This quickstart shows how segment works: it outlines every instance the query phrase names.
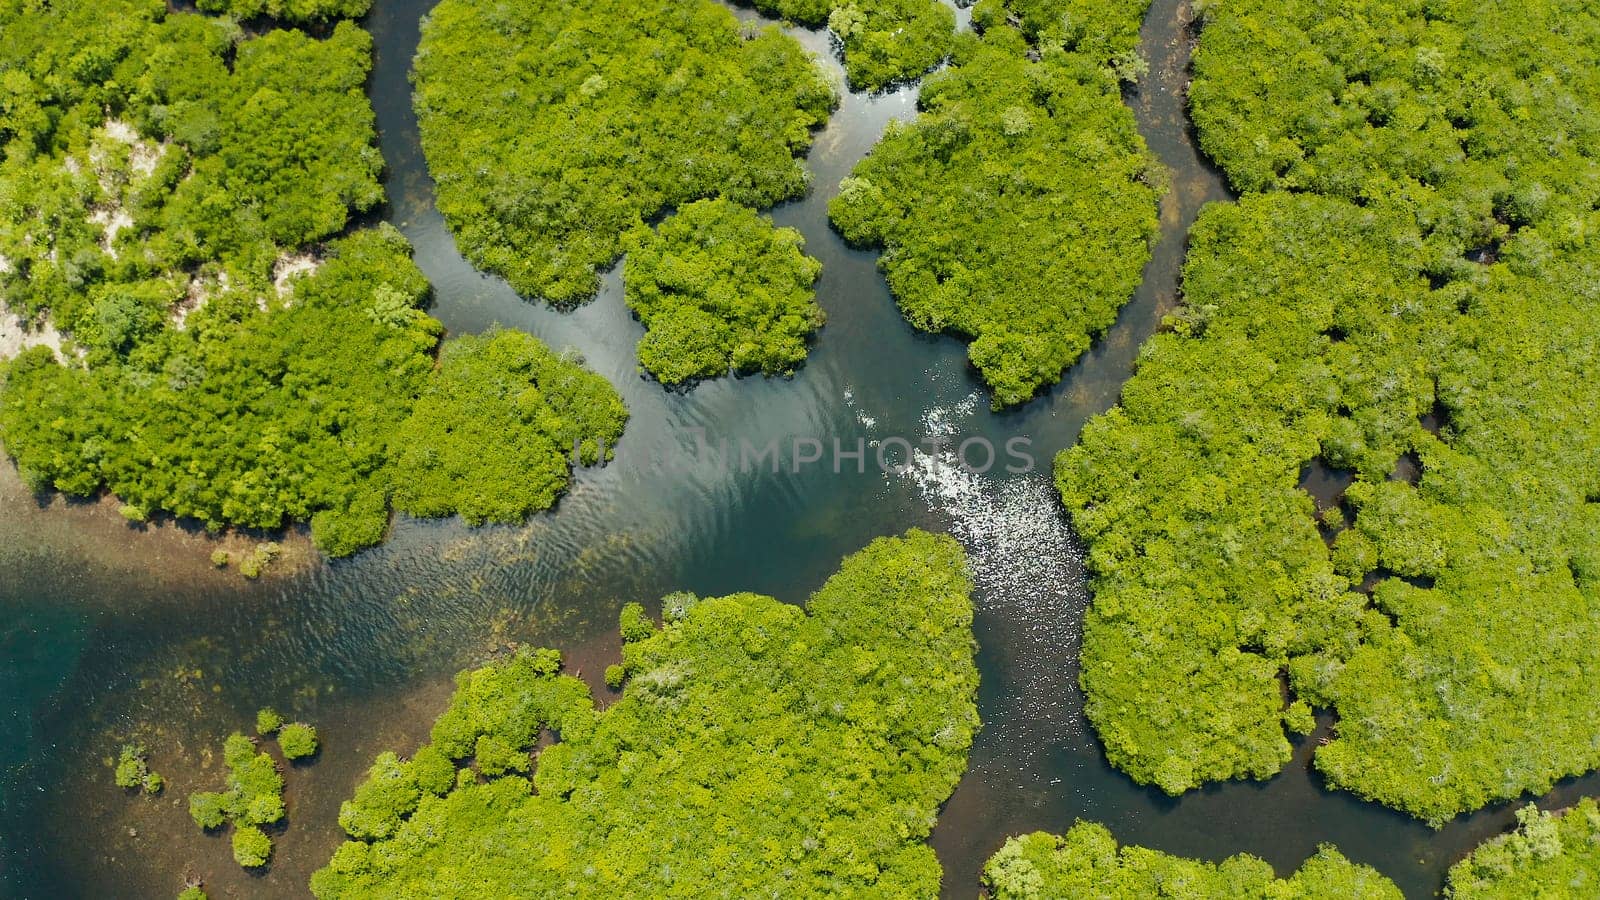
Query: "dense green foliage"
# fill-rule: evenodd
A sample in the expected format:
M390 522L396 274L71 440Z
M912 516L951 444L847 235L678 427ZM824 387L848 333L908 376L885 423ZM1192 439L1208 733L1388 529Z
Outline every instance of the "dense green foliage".
M425 153L437 183L438 203L466 255L481 268L503 275L519 292L562 304L582 302L598 289L598 271L620 256L624 234L662 211L695 199L720 195L749 206L764 207L804 193L808 177L794 155L804 151L836 102L833 88L799 44L773 27L749 33L728 10L708 0L601 0L580 4L555 0L443 0L426 23L416 65L416 98Z
M229 524L278 529L289 519L311 519L317 545L336 556L379 542L387 529L387 497L394 475L388 445L431 372L440 326L416 309L428 287L398 232L386 228L359 232L330 246L328 258L314 276L296 281L290 302L259 311L246 293L214 297L183 330L161 328L126 359L84 367L59 365L42 347L20 356L8 369L0 415L6 446L30 483L81 496L108 488L142 518L160 509L198 519L213 528Z
M548 508L566 488L574 459L590 465L609 458L628 416L619 395L605 379L582 368L577 361L557 354L527 333L498 329L482 336L465 336L449 342L442 352L439 372L428 383L409 420L398 431L394 440L401 477L393 498L397 509L419 516L461 515L470 523L519 521L531 512Z
M953 12L937 0L741 0L767 14L812 27L826 24L837 38L844 53L847 76L852 87L859 90L878 90L928 71L944 59L950 50L955 23Z
M223 276L240 288L264 288L281 253L341 231L350 213L379 203L381 159L373 144L373 115L362 91L369 67L371 39L350 23L342 23L323 41L293 30L275 30L247 39L229 22L191 14L161 15L162 4L123 0L105 4L75 0L36 8L31 4L0 4L0 61L10 114L0 120L5 155L0 167L0 252L10 263L0 285L6 305L33 318L45 313L97 362L133 353L184 296L196 267L211 281Z
M271 708L263 708L257 711L256 720L256 731L258 735L269 736L278 732L283 726L285 721L281 715Z
M1238 2L1213 7L1204 32L1193 99L1204 140L1242 188L1265 191L1205 212L1192 233L1183 308L1148 346L1118 408L1086 427L1081 443L1058 460L1058 484L1089 550L1095 599L1086 619L1081 675L1089 713L1115 765L1174 794L1215 778L1271 776L1290 758L1284 727L1308 731L1310 706L1332 709L1337 726L1314 760L1331 783L1435 822L1600 766L1592 674L1600 665L1600 428L1583 412L1600 402L1600 337L1594 260L1600 248L1600 162L1592 154L1600 118L1600 17L1586 5L1430 2ZM1321 518L1298 481L1311 464L1348 471L1355 481Z
M1352 863L1326 844L1289 879L1279 881L1269 863L1249 855L1237 855L1217 864L1178 857L1137 846L1119 846L1109 831L1099 824L1079 822L1062 838L1041 832L1010 839L985 865L984 880L994 900L1044 900L1048 898L1094 897L1103 900L1142 900L1153 897L1179 897L1192 900L1398 900L1403 896L1394 884L1369 867Z
M232 840L235 858L243 867L263 866L271 851L271 841L259 826L277 823L284 818L283 790L284 782L275 761L264 752L259 752L250 739L236 732L225 741L223 755L228 771L227 786L223 792L199 792L189 795L189 814L200 828L212 830L231 822L235 829Z
M395 465L397 434L432 378L441 325L421 311L429 289L400 233L385 225L319 244L347 228L351 214L381 201L372 113L363 92L372 54L369 36L346 21L321 40L279 28L248 38L232 22L130 0L101 5L72 0L45 5L0 2L0 137L5 151L0 173L0 301L22 315L55 323L81 354L59 361L39 347L0 368L0 434L30 486L84 496L107 490L124 500L123 515L136 522L162 511L206 524L270 529L309 519L317 545L335 556L380 542L387 529L390 495L406 473ZM239 566L251 577L267 562L259 553ZM551 414L528 405L523 412L542 424Z
M1445 895L1453 900L1524 900L1528 898L1592 897L1600 894L1600 805L1587 797L1574 807L1559 813L1543 813L1530 804L1518 812L1518 828L1513 832L1479 846L1472 854L1451 868Z
M161 775L149 770L147 749L141 744L124 744L120 749L119 756L114 767L114 779L117 786L129 790L137 789L148 795L158 794L163 788L165 783Z
M804 610L748 593L669 607L666 625L623 645L628 681L621 699L597 714L581 681L558 673L558 654L526 651L461 677L451 707L435 724L431 741L407 763L385 753L340 817L352 838L312 880L318 897L405 896L933 896L937 891L941 867L924 841L940 804L959 780L976 723L970 589L960 548L953 540L913 531L901 539L882 539L849 558ZM528 751L547 727L560 739L540 753L530 782ZM456 770L447 760L476 755L477 769Z
M853 243L884 246L881 265L905 316L916 328L971 337L970 360L991 388L995 407L1023 403L1060 376L1114 320L1137 286L1156 230L1156 168L1121 97L1108 50L1131 48L1142 5L1123 3L1120 9L1100 10L1115 35L1075 31L1065 41L1058 30L1022 31L1007 23L1008 8L990 2L974 14L982 35L962 35L951 68L927 79L916 121L892 125L873 153L860 163L829 207L833 224Z
M366 14L371 8L372 0L195 0L198 8L205 11L226 13L245 18L265 16L290 21L310 21L346 17L358 17Z
M272 853L272 843L270 837L258 827L251 825L236 828L231 837L231 846L234 859L242 867L253 868L265 865Z
M319 748L318 736L314 727L305 723L296 722L283 725L278 734L278 743L286 760L293 760L311 757L317 753Z
M824 316L815 299L814 285L821 272L821 263L804 254L804 238L793 228L775 228L770 220L747 208L720 198L687 203L654 231L642 229L630 240L624 272L626 302L649 330L638 346L641 366L666 385L723 375L730 371L788 375L805 360L808 336L823 324Z

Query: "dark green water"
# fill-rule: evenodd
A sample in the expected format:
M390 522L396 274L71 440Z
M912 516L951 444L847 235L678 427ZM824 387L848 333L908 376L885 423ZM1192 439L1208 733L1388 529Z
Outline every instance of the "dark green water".
M914 334L899 316L869 253L846 248L826 225L826 202L890 120L914 115L915 90L847 98L809 157L814 193L774 212L780 224L798 227L826 268L818 291L829 318L809 363L794 380L725 380L676 395L638 377L633 347L643 331L625 310L614 274L596 301L565 315L525 300L462 261L434 206L410 108L407 75L421 17L435 0L391 0L370 18L379 53L371 90L390 172L387 218L406 232L437 292L433 313L459 334L499 324L528 330L555 346L576 348L623 392L633 415L613 465L583 474L558 509L519 528L467 529L455 522L398 521L389 544L347 562L320 564L256 585L205 572L199 538L179 533L136 534L91 508L39 507L14 485L0 485L0 814L0 890L14 897L172 896L189 872L204 877L213 896L296 896L339 839L336 808L380 749L411 750L448 696L450 674L514 639L567 649L570 665L592 679L617 652L612 634L619 605L681 588L712 594L751 589L798 602L868 539L915 525L954 532L969 547L978 581L982 730L967 776L947 806L932 840L945 866L947 895L974 896L982 863L1010 833L1065 829L1078 817L1105 821L1121 840L1212 859L1248 850L1288 872L1325 840L1390 875L1415 897L1433 893L1449 863L1510 820L1504 807L1434 830L1322 787L1306 766L1310 741L1287 772L1267 783L1218 786L1174 800L1136 786L1106 765L1083 715L1074 666L1086 590L1081 558L1050 487L1047 460L1074 441L1085 420L1112 404L1142 342L1174 302L1186 231L1202 204L1228 195L1192 147L1181 105L1189 38L1179 0L1156 0L1144 32L1153 74L1129 99L1149 144L1173 172L1173 190L1162 206L1163 235L1135 302L1058 387L1019 411L992 415L959 341ZM221 781L214 750L265 703L319 724L327 748L315 765L288 773L289 823L267 873L246 875L231 861L226 839L202 836L185 815L184 797ZM711 442L908 438L1030 438L1039 472L972 476L930 461L903 475L814 465L799 472L731 472L711 460L681 472L662 472L657 459L687 459L700 429ZM142 736L170 787L154 801L123 796L102 762L128 734ZM1551 804L1600 789L1593 777L1562 787ZM797 33L813 51L829 52L823 35Z

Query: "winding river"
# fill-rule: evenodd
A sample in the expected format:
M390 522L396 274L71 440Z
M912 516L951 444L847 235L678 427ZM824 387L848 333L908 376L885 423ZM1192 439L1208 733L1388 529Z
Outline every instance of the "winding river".
M967 773L931 838L944 865L946 895L973 897L982 863L1010 833L1067 829L1077 817L1104 821L1121 840L1208 859L1249 851L1290 872L1323 841L1393 877L1411 897L1432 895L1449 864L1509 821L1509 807L1496 808L1437 830L1324 787L1306 765L1316 736L1301 742L1292 766L1271 782L1219 785L1175 799L1136 786L1107 765L1083 716L1074 667L1086 590L1082 561L1049 482L1049 458L1074 441L1085 420L1112 405L1140 346L1175 302L1186 233L1203 203L1228 199L1224 184L1193 147L1182 100L1192 33L1185 0L1155 0L1142 35L1152 74L1128 96L1146 140L1173 174L1160 237L1142 287L1115 325L1054 389L1020 410L994 415L958 340L915 334L900 317L870 254L846 247L826 224L826 201L891 120L915 115L916 89L847 97L811 153L812 195L774 211L778 223L799 228L825 267L818 294L829 318L808 364L793 380L727 379L676 394L638 377L633 348L643 330L625 310L615 272L596 300L569 314L527 301L462 260L435 207L410 106L408 76L421 18L436 0L384 0L369 21L379 51L371 88L389 169L387 218L407 235L436 291L433 312L456 334L509 325L578 352L622 391L633 415L613 465L583 473L555 511L518 528L467 529L457 522L398 521L388 544L346 562L314 561L256 584L205 567L205 538L168 525L140 535L98 505L30 498L9 466L0 471L0 815L0 893L19 896L172 896L188 874L203 876L212 895L297 896L339 840L336 808L380 749L412 750L448 697L451 674L514 640L558 646L591 683L618 651L612 634L620 604L682 588L708 595L750 589L798 602L868 539L915 525L954 532L971 552L978 586L982 729ZM231 862L226 838L202 836L185 814L186 794L221 782L220 740L268 703L319 725L326 748L317 763L288 772L289 824L265 873L246 874ZM929 458L901 475L826 466L741 473L693 451L704 441L864 440L1027 436L1040 467L1033 473L970 475ZM149 801L118 793L103 762L129 734L144 739L169 788ZM1562 785L1549 804L1600 791L1593 777ZM826 58L826 37L803 31L795 35ZM661 459L693 463L664 473Z

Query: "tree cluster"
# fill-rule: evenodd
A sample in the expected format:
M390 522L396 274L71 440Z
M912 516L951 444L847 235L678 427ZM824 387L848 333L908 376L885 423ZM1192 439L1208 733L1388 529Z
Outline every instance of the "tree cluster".
M984 867L984 882L993 900L1045 900L1049 898L1093 897L1105 900L1141 900L1152 897L1181 897L1190 900L1320 900L1325 897L1346 900L1401 900L1403 895L1391 881L1369 867L1350 862L1331 846L1325 845L1288 879L1278 879L1269 863L1244 853L1216 863L1178 857L1138 846L1120 846L1105 826L1080 821L1062 837L1039 832L1009 839Z
M626 686L620 700L597 714L582 681L559 673L559 654L530 650L461 677L450 707L434 726L432 740L406 761L385 753L340 816L351 839L313 879L312 890L321 898L409 895L584 896L934 896L941 868L924 839L963 770L977 721L971 586L956 542L914 531L902 538L882 539L849 558L804 609L752 594L702 599L677 594L658 629L636 608L624 615ZM560 736L533 760L529 755L547 728Z
M284 780L271 756L258 750L252 740L236 732L224 744L224 760L229 772L225 792L199 792L189 795L189 812L196 824L208 831L230 823L234 826L232 845L236 861L243 867L253 868L265 865L271 853L271 840L261 828L281 822L285 812L283 798Z
M1445 895L1452 900L1524 900L1531 897L1574 897L1595 896L1600 890L1600 807L1593 798L1585 798L1572 808L1548 814L1530 804L1517 813L1518 827L1512 832L1484 843L1450 869Z
M444 0L426 22L414 74L423 148L437 184L438 204L466 256L482 269L502 275L521 293L564 305L579 304L597 292L599 271L619 258L626 233L675 206L715 195L758 209L804 194L808 176L797 158L836 105L836 93L813 58L777 28L743 28L730 11L709 0L600 0L579 5L551 0Z
M322 40L288 28L247 36L234 22L130 0L0 5L0 142L0 301L25 317L51 322L70 336L65 360L39 347L0 367L0 435L30 486L82 496L111 491L135 523L164 511L208 526L272 529L309 520L316 544L331 555L345 555L383 540L391 496L407 475L397 464L399 432L431 385L442 326L422 311L430 289L401 234L388 226L350 230L350 217L382 200L372 112L363 92L372 54L370 37L347 21ZM560 428L574 398L591 398L613 417L617 398L584 380L576 394L519 395L525 428ZM454 473L464 479L502 479L476 488L494 494L519 480L487 465Z
M1094 29L1067 26L1081 19L1062 2L1002 5L990 0L973 12L977 33L960 36L950 67L926 80L915 121L892 124L881 142L844 183L829 209L834 226L852 243L886 248L880 264L905 317L918 329L971 337L970 360L993 392L995 408L1022 403L1055 381L1112 321L1138 285L1156 230L1160 175L1121 97L1112 57L1133 50L1142 3L1097 11Z
M1086 619L1081 673L1089 715L1115 765L1174 794L1214 779L1272 776L1289 760L1288 731L1310 731L1313 707L1330 710L1336 723L1314 760L1331 784L1435 822L1600 766L1592 675L1600 665L1600 429L1582 412L1600 403L1600 332L1593 260L1600 249L1600 162L1591 151L1600 128L1600 14L1576 1L1535 6L1370 0L1340 5L1245 0L1208 8L1192 99L1203 142L1246 195L1238 204L1208 208L1192 233L1181 309L1146 347L1118 408L1094 421L1056 466L1060 490L1089 549L1095 599ZM1300 484L1312 467L1343 471L1351 486L1319 506Z
M397 509L420 517L458 514L471 524L516 522L553 504L566 489L574 464L593 465L609 459L629 416L620 396L604 378L581 367L577 360L555 353L531 335L514 330L496 330L480 336L464 336L448 342L441 353L439 370L429 379L410 416L393 437L397 470L394 503Z
M804 239L795 228L776 228L768 218L724 198L688 203L653 231L642 229L630 240L624 269L625 301L648 329L639 346L640 365L667 386L737 372L761 372L768 375L789 375L806 360L808 338L825 321L813 287L821 272L821 263L804 254Z
M919 76L942 62L950 51L956 20L950 8L937 0L741 0L764 13L811 27L826 25L838 40L850 85L857 90L880 90Z

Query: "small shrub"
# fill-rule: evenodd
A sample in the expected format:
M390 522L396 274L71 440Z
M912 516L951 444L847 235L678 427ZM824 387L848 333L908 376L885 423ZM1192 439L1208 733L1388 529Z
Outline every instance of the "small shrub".
M318 751L318 737L313 725L297 722L283 726L277 738L286 759L293 760L312 756Z
M235 861L240 865L247 868L259 867L265 864L271 855L272 847L271 839L256 826L244 826L237 829L232 836L232 848Z
M276 732L283 726L284 721L281 715L271 708L263 708L256 714L256 731L258 735L267 736Z

